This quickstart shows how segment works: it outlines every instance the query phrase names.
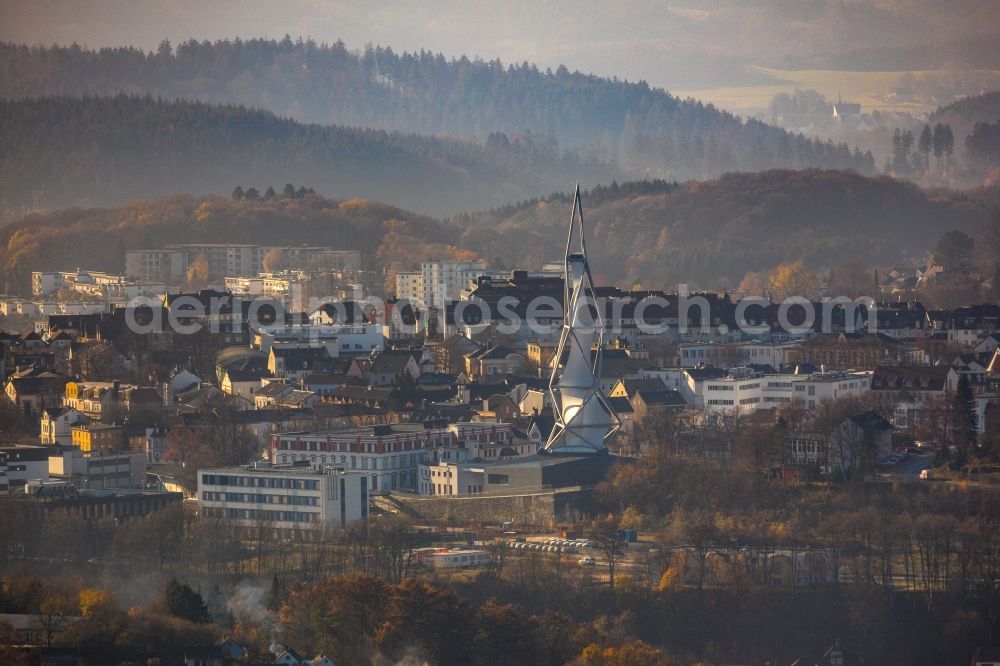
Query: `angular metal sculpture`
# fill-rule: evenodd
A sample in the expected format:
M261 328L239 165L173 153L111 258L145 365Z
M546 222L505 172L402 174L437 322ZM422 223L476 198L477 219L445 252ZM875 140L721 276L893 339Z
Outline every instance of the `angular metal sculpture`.
M575 193L567 242L564 269L564 321L549 383L549 390L555 414L555 423L544 450L555 453L601 453L606 451L608 439L621 427L601 392L600 383L604 329L603 317L594 298L592 279L586 255L580 191L578 184Z

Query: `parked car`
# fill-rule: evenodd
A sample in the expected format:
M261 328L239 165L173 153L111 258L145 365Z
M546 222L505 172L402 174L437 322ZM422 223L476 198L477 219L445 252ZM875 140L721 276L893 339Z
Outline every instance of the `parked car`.
M584 567L595 566L596 562L595 558L591 556L585 556L578 561L579 565Z

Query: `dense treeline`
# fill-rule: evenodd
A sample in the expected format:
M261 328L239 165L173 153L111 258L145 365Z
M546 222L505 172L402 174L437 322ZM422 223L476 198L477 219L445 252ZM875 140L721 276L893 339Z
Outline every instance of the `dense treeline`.
M975 235L990 218L992 208L985 201L948 194L928 194L913 185L888 178L868 178L854 173L806 170L727 175L715 181L680 183L642 181L594 187L583 195L589 249L601 282L628 286L639 280L649 288L670 287L681 281L700 287L735 287L747 272L767 271L786 261L801 260L814 271L848 262L869 266L886 264L905 256L923 256L946 231L958 230ZM125 250L160 246L182 237L192 242L308 243L362 251L371 270L387 270L390 284L395 271L416 268L422 260L484 258L497 268L537 267L562 255L571 198L566 192L482 212L459 215L442 222L386 205L357 199L337 201L310 192L302 196L243 199L181 195L154 200L142 200L114 209L72 209L28 216L0 231L0 286L15 293L29 289L31 270L54 270L77 266L85 256L88 269L122 270ZM272 183L280 191L280 181L241 182L262 190Z
M976 123L972 132L965 140L965 145L971 159L981 164L987 168L993 168L1000 165L1000 118L994 123Z
M1000 152L997 148L994 123L1000 126L1000 90L968 97L939 108L930 116L931 125L945 123L953 128L955 146L964 161L963 167L972 175L975 182L982 182L983 176L988 176L990 169L1000 165Z
M800 259L815 269L850 260L873 266L926 252L946 230L957 229L975 233L990 217L988 205L954 195L929 195L915 186L884 177L870 178L848 172L808 170L726 175L718 179L639 193L621 187L618 196L593 203L584 197L589 252L602 280L626 286L639 279L650 288L683 281L702 286L736 286L746 272L768 269L786 260ZM559 196L527 203L518 208L459 216L455 220L467 228L460 242L500 264L534 266L559 255L564 239L568 203Z
M30 275L32 270L56 270L79 266L82 260L89 269L120 271L124 269L124 252L130 249L153 248L176 242L231 242L237 239L241 242L282 245L291 244L327 245L340 249L355 249L363 252L368 264L389 229L404 227L427 244L445 241L457 234L439 222L386 205L358 199L336 201L308 193L301 197L277 197L266 200L234 200L228 197L195 198L187 194L154 200L140 200L116 209L70 209L48 214L33 214L0 230L0 272L4 289L10 292L30 292Z
M876 169L871 155L792 134L756 121L747 121L694 100L681 100L649 85L567 71L565 67L545 72L530 64L505 65L498 60L449 59L427 51L397 54L390 48L369 46L360 52L349 51L341 41L331 45L287 38L280 41L257 39L208 42L187 41L174 48L165 41L155 54L132 48L31 47L0 43L0 97L19 98L47 95L106 95L124 92L257 106L301 120L485 139L490 133L553 132L562 144L593 150L629 169L644 169L657 176L682 179L711 177L727 171L791 167L852 168L871 173Z
M120 94L114 97L49 98L0 102L0 213L39 203L47 207L116 204L140 196L157 196L183 192L228 192L235 183L268 183L303 182L337 196L363 196L438 215L471 208L479 208L562 189L578 178L591 182L611 180L618 171L604 163L561 152L552 136L495 134L482 143L375 130L301 124L261 110L187 102L170 102Z
M990 122L1000 118L1000 91L992 91L959 100L937 109L929 118L932 123L941 122L956 125L959 129L959 134L963 136L978 122Z
M184 648L231 635L260 659L275 642L351 664L398 662L408 657L432 664L663 664L790 663L812 653L821 654L838 639L850 654L876 664L967 664L975 647L995 644L999 632L1000 533L996 490L957 484L822 484L770 482L750 470L760 441L773 446L776 425L745 425L731 433L732 463L725 464L658 444L643 454L642 464L620 467L599 494L604 509L614 514L613 525L642 530L643 540L611 586L600 569L584 569L568 558L506 548L504 542L487 542L489 565L474 573L433 570L421 565L414 549L433 543L407 520L387 516L334 533L297 532L281 541L266 522L245 531L221 519L194 519L179 507L117 524L111 517L88 521L55 512L40 528L17 504L0 516L0 611L32 614L61 628L55 643L75 647L98 663L159 657L177 664ZM594 535L607 521L580 518L580 526ZM802 570L789 574L780 564L796 553ZM624 652L618 660L598 658L607 649ZM61 619L79 614L85 619L69 628Z

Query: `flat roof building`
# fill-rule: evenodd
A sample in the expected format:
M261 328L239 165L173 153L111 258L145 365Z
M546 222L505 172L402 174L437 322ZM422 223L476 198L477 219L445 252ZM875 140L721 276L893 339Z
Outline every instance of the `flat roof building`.
M206 469L198 472L198 499L202 518L226 518L245 528L265 524L280 530L317 529L343 529L353 522L368 517L369 492L368 475L326 465L311 466L307 464L275 465L259 463L250 466Z

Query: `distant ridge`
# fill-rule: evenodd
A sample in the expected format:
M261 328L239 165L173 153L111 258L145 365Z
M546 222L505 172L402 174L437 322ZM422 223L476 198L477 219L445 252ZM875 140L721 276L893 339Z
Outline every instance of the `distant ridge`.
M556 138L561 146L577 148L590 159L618 163L627 172L671 179L706 179L726 172L809 167L855 169L868 174L875 171L874 160L845 146L805 138L754 120L746 121L695 100L682 100L647 84L572 72L564 67L544 71L529 63L512 65L463 57L450 59L427 51L400 54L387 47L370 46L355 53L340 42L324 44L286 38L280 41L255 39L208 42L187 41L174 48L165 42L155 54L132 48L31 47L0 43L0 98L26 98L48 95L112 95L121 92L258 107L305 122L366 127L485 140L493 133L520 134L527 131Z

